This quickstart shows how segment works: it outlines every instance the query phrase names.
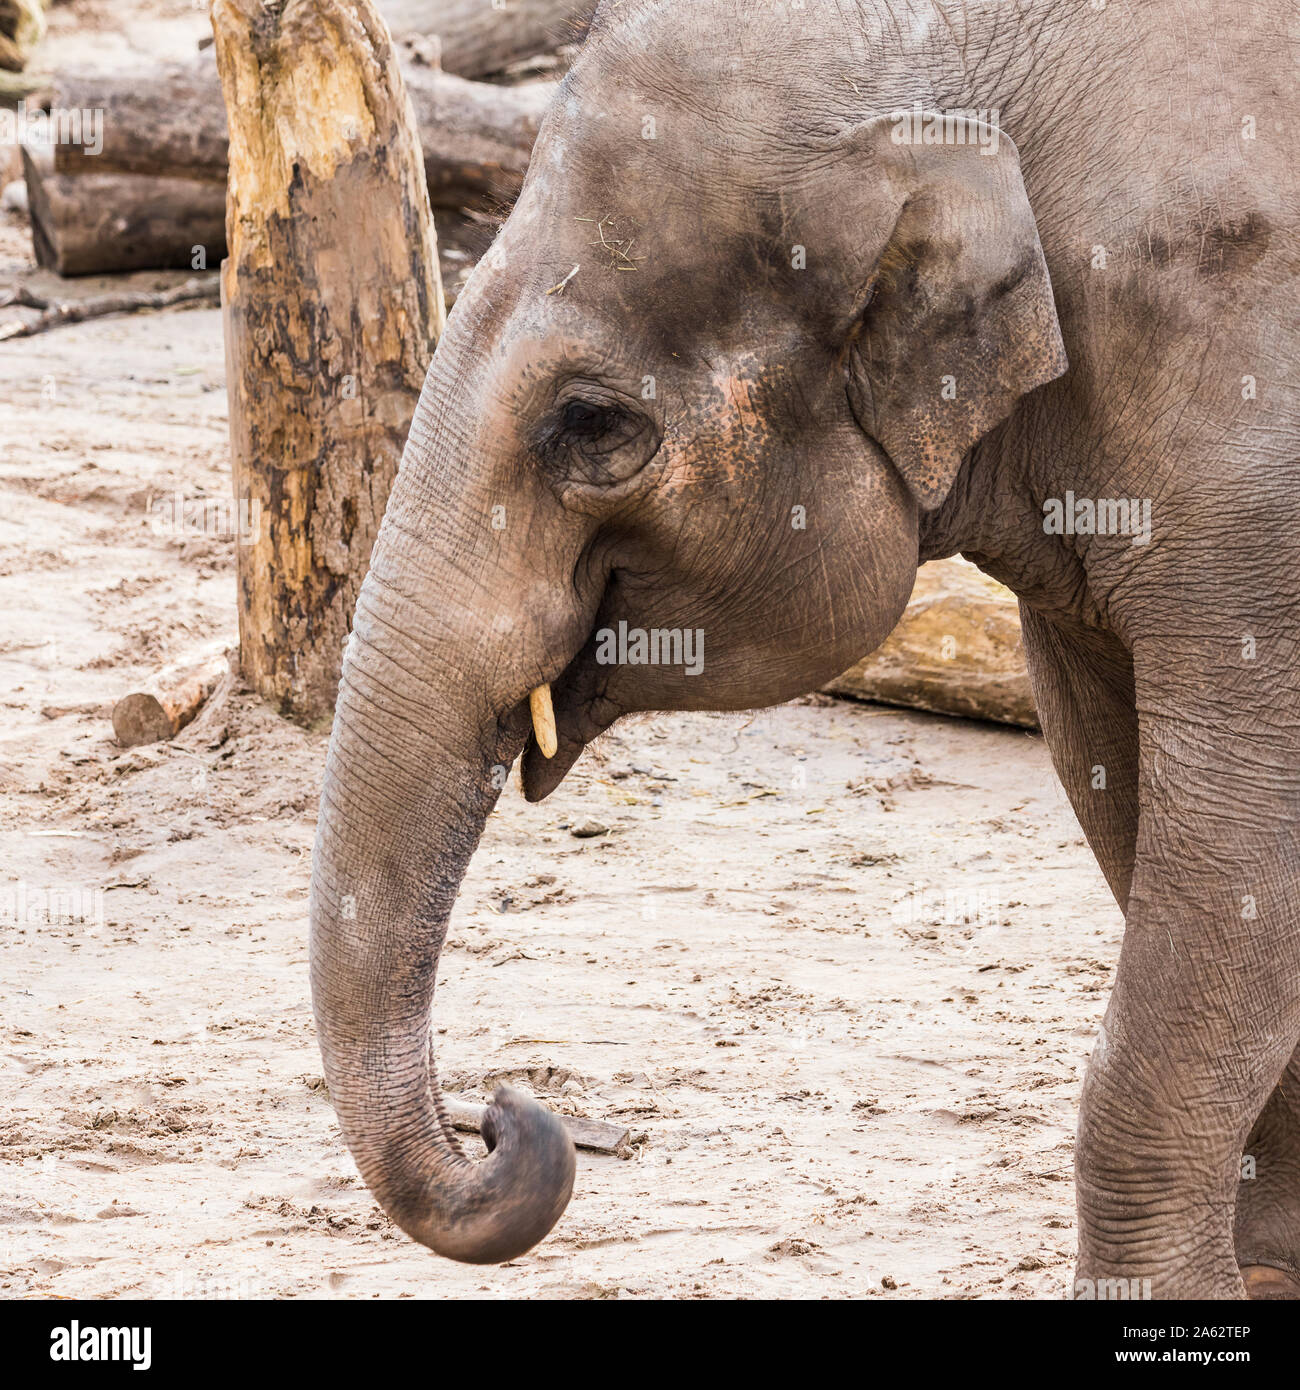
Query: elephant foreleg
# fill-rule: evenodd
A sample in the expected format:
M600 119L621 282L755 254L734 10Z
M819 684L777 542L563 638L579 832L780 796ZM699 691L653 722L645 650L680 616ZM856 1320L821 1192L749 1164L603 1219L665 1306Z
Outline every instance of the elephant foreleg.
M1100 637L1089 646L1062 632L1035 611L1022 604L1024 642L1039 715L1056 768L1090 844L1121 908L1127 908L1136 855L1138 812L1138 728L1132 666L1126 651L1111 639ZM1300 1047L1246 1140L1236 1201L1235 1246L1247 1293L1254 1298L1300 1298Z
M1246 1293L1234 1255L1233 1220L1243 1146L1300 1038L1300 875L1293 848L1294 733L1278 702L1266 703L1242 681L1219 689L1208 681L1200 645L1182 652L1172 643L1135 660L1137 705L1140 712L1140 818L1125 937L1115 989L1085 1085L1076 1170L1080 1217L1079 1275L1086 1292L1126 1280L1129 1293L1159 1297L1242 1297Z

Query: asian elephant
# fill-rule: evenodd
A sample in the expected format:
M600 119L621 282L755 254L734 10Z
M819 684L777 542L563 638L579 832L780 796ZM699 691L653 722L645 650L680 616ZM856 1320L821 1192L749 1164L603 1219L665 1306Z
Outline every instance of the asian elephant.
M346 1141L366 1182L402 1229L440 1254L471 1262L507 1261L543 1238L570 1199L575 1157L556 1118L506 1087L489 1110L484 1160L465 1157L442 1113L429 1038L435 968L455 894L508 768L521 753L524 794L544 798L599 734L628 711L763 707L817 687L877 646L900 617L920 562L961 552L1018 594L1034 691L1055 766L1127 922L1116 983L1083 1091L1077 1149L1078 1297L1117 1289L1164 1298L1300 1295L1300 99L1300 20L1294 6L1209 0L855 0L801 7L730 0L606 2L546 117L522 194L455 306L431 367L354 619L330 744L313 869L310 969L324 1070ZM628 631L700 630L707 638L701 668L614 660L598 646L624 622Z

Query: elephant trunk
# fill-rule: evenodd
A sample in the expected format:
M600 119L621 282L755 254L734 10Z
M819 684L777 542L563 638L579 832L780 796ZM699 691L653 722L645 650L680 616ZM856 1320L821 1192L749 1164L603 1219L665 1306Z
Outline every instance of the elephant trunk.
M382 539L360 599L337 706L324 783L312 875L311 972L314 1007L328 1090L360 1174L392 1219L409 1235L444 1256L471 1263L498 1263L519 1255L547 1235L570 1199L575 1169L574 1147L557 1118L508 1086L498 1089L482 1129L490 1154L477 1163L466 1157L444 1117L431 1048L431 1012L437 963L455 896L509 764L524 742L528 716L525 700L507 717L471 704L473 683L427 648L419 651L421 622L385 568ZM453 651L457 645L444 633L436 648Z

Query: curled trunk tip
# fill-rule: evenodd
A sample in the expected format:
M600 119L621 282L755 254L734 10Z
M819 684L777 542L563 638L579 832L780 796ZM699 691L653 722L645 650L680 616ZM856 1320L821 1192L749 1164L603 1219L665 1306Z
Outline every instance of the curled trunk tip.
M391 1214L406 1230L438 1253L463 1262L479 1264L501 1263L524 1254L547 1235L563 1213L572 1195L577 1159L572 1141L557 1116L522 1092L504 1084L497 1089L483 1121L481 1133L490 1155L485 1159L460 1170L461 1189L455 1192L448 1213L412 1213L414 1220L410 1226L397 1211Z

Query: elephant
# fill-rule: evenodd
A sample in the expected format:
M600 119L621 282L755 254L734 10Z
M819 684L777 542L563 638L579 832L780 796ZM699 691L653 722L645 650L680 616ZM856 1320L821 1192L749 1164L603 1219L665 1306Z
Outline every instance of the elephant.
M556 1117L517 1090L501 1087L484 1122L487 1157L467 1157L447 1122L430 1045L437 956L468 861L516 758L527 799L545 798L603 730L636 711L755 709L812 691L875 648L897 623L920 563L961 553L1016 593L1040 723L1056 770L1126 922L1116 979L1082 1090L1076 1152L1078 1258L1071 1297L1290 1297L1300 1294L1300 446L1300 101L1300 23L1288 6L1076 0L878 0L800 7L727 0L604 2L544 120L523 189L456 303L433 359L354 616L329 745L312 871L310 973L329 1095L359 1172L395 1224L437 1253L463 1262L506 1262L541 1241L565 1209L575 1181L574 1149ZM702 634L703 660L636 660L611 634Z

